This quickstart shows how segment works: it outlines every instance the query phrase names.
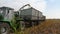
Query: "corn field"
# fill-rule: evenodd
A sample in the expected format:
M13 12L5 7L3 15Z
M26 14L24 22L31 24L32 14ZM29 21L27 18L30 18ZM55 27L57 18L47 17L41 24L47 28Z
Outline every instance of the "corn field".
M58 19L47 19L47 20L43 22L36 26L34 26L25 30L24 33L25 34L60 34L60 20Z
M60 34L60 19L46 19L45 21L40 23L39 25L30 27L28 28L23 29L25 30L21 30L19 29L17 30L13 33L8 33L11 34Z

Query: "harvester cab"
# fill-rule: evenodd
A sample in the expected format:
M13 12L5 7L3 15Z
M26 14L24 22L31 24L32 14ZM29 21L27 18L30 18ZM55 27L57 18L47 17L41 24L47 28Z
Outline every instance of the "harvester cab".
M14 9L7 7L0 7L0 34L8 34L9 30L10 30L10 26L11 26L10 22L12 18L13 12Z

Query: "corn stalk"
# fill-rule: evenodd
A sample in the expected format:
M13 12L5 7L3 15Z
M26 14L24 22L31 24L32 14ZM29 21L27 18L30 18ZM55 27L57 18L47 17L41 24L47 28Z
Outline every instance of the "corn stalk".
M10 23L13 30L15 34L20 34L22 32L18 32L17 27L18 25L20 29L21 28L19 23L17 23L16 19L21 19L16 17L16 16L14 16Z

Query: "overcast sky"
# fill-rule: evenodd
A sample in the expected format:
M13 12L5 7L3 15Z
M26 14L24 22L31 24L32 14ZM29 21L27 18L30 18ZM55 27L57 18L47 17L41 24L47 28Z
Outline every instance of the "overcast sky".
M5 6L13 8L16 10L19 10L23 5L28 4L29 4L36 9L44 13L42 14L44 15L48 18L60 18L60 0L0 0L0 7Z

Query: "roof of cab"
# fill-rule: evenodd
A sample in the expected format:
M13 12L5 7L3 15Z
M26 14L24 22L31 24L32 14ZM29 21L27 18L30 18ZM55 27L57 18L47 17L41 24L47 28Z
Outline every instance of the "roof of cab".
M14 10L13 8L2 6L4 7L0 7L0 9L3 9Z

